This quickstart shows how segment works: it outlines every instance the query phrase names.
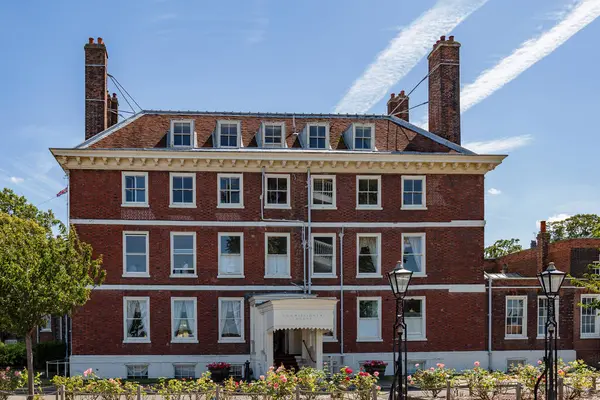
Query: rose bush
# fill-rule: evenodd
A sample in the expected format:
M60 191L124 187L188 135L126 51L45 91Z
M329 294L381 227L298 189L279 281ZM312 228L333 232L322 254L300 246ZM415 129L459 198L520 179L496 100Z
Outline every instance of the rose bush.
M446 388L446 381L456 372L452 369L446 369L444 364L438 363L435 368L433 367L426 369L418 369L412 376L408 376L409 384L413 384L420 388L424 392L432 398L435 398L440 392Z
M6 369L0 371L0 400L7 400L9 396L9 392L13 392L17 389L24 387L26 384L26 378L27 374L15 369L16 370L11 369L10 367L6 367Z

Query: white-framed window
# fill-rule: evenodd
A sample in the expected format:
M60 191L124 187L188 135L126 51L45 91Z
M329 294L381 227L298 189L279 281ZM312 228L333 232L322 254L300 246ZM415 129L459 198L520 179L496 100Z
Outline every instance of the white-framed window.
M358 150L373 150L375 147L374 142L375 124L353 124L353 149Z
M194 120L171 120L170 143L170 147L192 147L194 144Z
M407 328L407 340L412 340L417 341L422 340L426 340L426 302L424 296L412 296L410 297L406 297L404 301L404 311L405 321Z
M548 299L544 296L538 296L538 307L537 314L538 318L537 323L537 338L542 340L545 336L545 325L547 321L548 306ZM559 336L559 299L558 297L554 299L555 309L556 330L555 335Z
M401 209L426 209L426 176L410 176L402 176L401 182L402 188L402 202Z
M243 372L244 368L243 364L231 364L229 376L234 378L234 380L242 380L243 378Z
M357 243L357 277L381 277L381 233L358 233L356 237Z
M40 326L40 332L52 332L52 318L50 315L46 315L42 318L44 319L44 323Z
M581 297L580 317L580 336L582 339L589 338L596 338L600 337L600 319L598 310L591 307L587 307L600 298L600 296L592 294L582 294Z
M311 261L312 268L312 275L314 278L325 277L336 277L336 234L332 233L312 233L312 263Z
M171 277L196 277L196 232L171 232L170 236L171 242Z
M596 275L600 275L600 259L596 261L594 261L592 262L592 266L590 269L589 273L595 274Z
M506 296L506 308L505 331L505 339L527 339L527 296Z
M290 209L290 174L265 174L265 181L266 192L265 201L265 208L279 208Z
M122 171L122 207L144 207L148 206L148 172L136 172Z
M219 342L244 342L244 298L219 298Z
M507 372L511 372L512 371L516 368L520 366L524 366L528 364L526 359L519 359L513 358L511 359L507 359Z
M126 367L127 372L126 373L127 379L148 379L148 365L146 364L127 364Z
M269 148L282 148L286 147L285 132L285 122L263 122L262 127L262 147Z
M357 192L356 205L356 209L370 209L381 210L381 198L382 194L381 189L381 176L367 175L358 175L356 178L356 194Z
M149 277L149 233L146 231L123 231L123 277Z
M173 364L174 372L174 379L196 379L196 364Z
M244 208L243 197L243 174L218 174L218 208Z
M326 123L308 123L307 126L307 143L309 149L330 149L329 136L329 125Z
M419 277L420 276L425 276L426 272L426 233L402 233L402 258L404 267L414 273L413 276Z
M312 185L311 189L312 193L311 200L311 207L314 209L336 209L336 175L313 175L311 178Z
M170 173L170 207L196 207L196 173Z
M328 330L323 333L323 341L328 342L336 342L337 340L337 308L334 308L333 317L333 330Z
M172 342L187 342L198 343L197 318L197 298L171 297L171 322Z
M223 148L237 148L241 147L241 125L240 121L221 120L217 122L217 139L218 147Z
M290 233L265 233L265 278L290 278Z
M381 297L357 297L357 342L365 342L382 341L381 330Z
M219 241L218 245L219 257L219 266L218 277L240 278L244 278L244 252L243 233L219 233L218 236Z
M124 343L135 342L150 343L150 302L149 297L123 297L124 333Z

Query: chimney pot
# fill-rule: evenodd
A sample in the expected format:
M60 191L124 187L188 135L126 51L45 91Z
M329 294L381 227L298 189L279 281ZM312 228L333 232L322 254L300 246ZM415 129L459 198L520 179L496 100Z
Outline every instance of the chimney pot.
M440 41L445 41L446 37L443 35L441 36L440 37Z
M541 221L540 224L540 231L541 233L545 233L546 231L546 221Z
M112 95L113 98L116 98L117 96L116 92L115 94L114 92Z
M530 248L532 248L532 249L537 247L537 241L535 240L531 240L530 244Z
M450 36L449 36L448 40L451 42L455 41L454 40L454 36L452 35Z
M98 44L102 44L100 45L104 44L103 42L103 38L99 37L97 38Z
M401 89L400 96L405 96L405 92L406 91L402 90Z
M94 44L94 38L91 37L87 40L89 40L89 44Z
M392 100L395 96L395 93L391 93L390 97Z

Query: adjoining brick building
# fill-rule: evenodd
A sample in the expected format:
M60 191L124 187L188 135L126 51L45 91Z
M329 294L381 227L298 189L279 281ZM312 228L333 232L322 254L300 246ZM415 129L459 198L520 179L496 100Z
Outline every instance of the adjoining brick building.
M365 115L167 111L143 111L117 123L118 101L107 93L107 50L101 39L85 44L86 141L73 148L50 149L69 177L69 216L81 239L91 244L97 256L102 254L107 275L106 283L92 292L91 301L73 315L71 371L77 374L90 367L100 376L197 376L213 360L233 363L238 374L247 359L257 377L273 363L356 366L369 359L392 361L391 347L395 302L385 276L400 259L414 274L405 307L410 351L410 365L443 363L460 369L486 359L486 290L483 265L484 229L484 175L502 162L502 155L478 155L460 146L459 45L452 36L437 42L429 56L429 100L430 132L408 123L408 97L391 95L386 115Z
M599 269L595 273L600 272L600 239L574 239L550 242L550 235L546 231L546 223L542 220L541 228L536 241L532 241L531 248L492 260L485 260L485 274L487 283L488 309L488 330L492 331L488 337L489 363L495 369L506 369L509 365L526 362L535 363L543 352L547 302L536 276L540 272L551 262L555 262L556 268L578 278L584 278L584 274L589 273L588 266L598 264ZM600 360L600 317L596 310L580 307L579 303L588 303L599 296L574 285L566 278L556 305L558 328L558 342L559 356L566 360L582 359L596 368Z

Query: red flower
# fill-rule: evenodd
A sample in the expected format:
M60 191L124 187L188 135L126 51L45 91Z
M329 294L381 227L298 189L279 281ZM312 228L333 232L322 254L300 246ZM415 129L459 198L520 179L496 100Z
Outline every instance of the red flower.
M345 380L348 381L350 381L351 378L348 376L346 376Z
M353 372L354 371L350 368L346 368L345 371L346 374L352 374Z

